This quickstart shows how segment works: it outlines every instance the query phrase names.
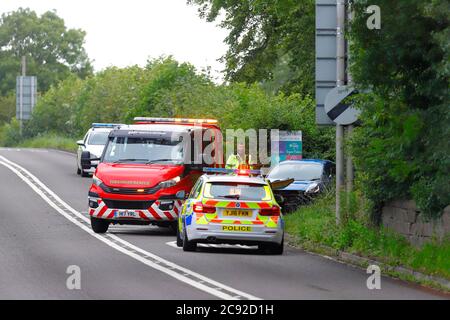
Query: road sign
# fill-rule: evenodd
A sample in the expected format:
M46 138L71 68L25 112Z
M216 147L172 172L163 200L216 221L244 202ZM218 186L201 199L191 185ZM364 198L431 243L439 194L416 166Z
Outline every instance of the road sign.
M349 104L344 102L346 98L356 93L355 89L352 87L346 86L335 88L329 91L325 99L325 111L328 117L335 123L341 125L348 125L352 124L357 121L360 114L360 110L356 109Z
M37 78L34 76L18 76L16 82L16 118L19 120L30 120L32 111L36 103L37 97Z
M315 81L316 85L315 89L316 95L316 123L319 125L336 125L327 115L324 108L325 98L329 91L336 87L337 70L336 47L337 23L337 0L316 0L316 46Z
M273 166L283 161L290 160L302 160L302 151L303 147L302 142L302 131L280 131L278 138L272 139L272 149L271 165Z

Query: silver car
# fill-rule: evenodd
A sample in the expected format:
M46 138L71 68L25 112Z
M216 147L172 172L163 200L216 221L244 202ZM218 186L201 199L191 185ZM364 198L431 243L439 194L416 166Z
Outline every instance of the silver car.
M220 243L258 245L263 251L275 254L283 254L284 220L280 208L267 181L260 177L252 177L241 175L203 175L197 182L184 204L179 219L177 234L177 245L183 247L184 251L194 251L198 243Z
M82 153L86 151L90 152L91 158L99 158L102 154L108 138L110 131L117 125L111 124L93 124L91 128L86 133L83 140L76 141L78 145L77 156L77 174L83 176L81 177L86 177L95 172L95 168L93 167L89 169L82 169L81 162ZM95 162L92 163L95 165Z

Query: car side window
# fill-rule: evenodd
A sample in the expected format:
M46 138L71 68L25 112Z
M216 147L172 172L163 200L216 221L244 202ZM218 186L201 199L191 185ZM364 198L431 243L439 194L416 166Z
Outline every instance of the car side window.
M203 181L200 178L194 186L189 196L190 200L191 199L197 198L200 192L202 185Z

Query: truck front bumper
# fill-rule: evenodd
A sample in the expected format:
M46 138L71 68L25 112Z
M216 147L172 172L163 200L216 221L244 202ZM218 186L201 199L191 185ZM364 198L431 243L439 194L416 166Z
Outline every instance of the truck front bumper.
M173 222L177 221L178 215L181 210L182 204L182 200L165 200L133 201L121 201L89 197L89 216L96 218L114 221L130 221L153 222Z

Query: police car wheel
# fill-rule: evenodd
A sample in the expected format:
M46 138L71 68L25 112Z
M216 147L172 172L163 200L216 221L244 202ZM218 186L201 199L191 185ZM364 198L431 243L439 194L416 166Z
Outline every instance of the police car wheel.
M197 247L197 244L193 242L188 240L187 235L186 229L185 231L184 229L184 234L182 248L183 246L183 251L189 251L187 252L195 251Z
M284 248L284 238L283 241L282 240L281 244L275 243L265 243L259 244L258 249L262 252L268 254L279 255L283 254Z
M176 243L177 247L182 247L183 245L183 240L182 240L179 228L177 227L176 239Z
M106 233L109 227L109 221L103 219L99 219L94 217L91 217L91 226L93 231L100 234L102 233Z
M282 255L284 250L284 241L280 244L274 244L270 246L269 251L271 254L278 255Z

